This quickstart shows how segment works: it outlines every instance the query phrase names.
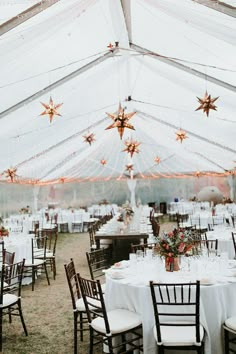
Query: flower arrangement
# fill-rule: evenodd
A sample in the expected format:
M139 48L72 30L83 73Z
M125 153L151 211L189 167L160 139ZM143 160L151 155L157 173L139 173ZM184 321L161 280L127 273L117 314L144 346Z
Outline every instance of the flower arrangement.
M174 229L174 230L167 233L164 232L163 236L159 238L159 241L157 242L156 249L158 253L166 258L167 258L167 262L172 260L172 259L185 254L191 250L193 246L193 241L191 235L191 231L182 229Z
M120 214L117 219L117 221L122 222L124 221L123 215L121 214Z
M9 231L3 226L1 226L0 229L0 237L5 236L9 236Z

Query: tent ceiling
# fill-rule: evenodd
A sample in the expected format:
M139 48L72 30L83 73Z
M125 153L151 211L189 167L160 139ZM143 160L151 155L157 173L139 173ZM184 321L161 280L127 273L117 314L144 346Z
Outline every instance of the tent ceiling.
M0 37L0 94L0 129L1 133L0 166L1 181L8 181L5 171L11 167L17 168L17 183L53 183L65 181L92 181L101 179L178 177L195 176L199 173L224 175L226 171L233 170L236 150L235 138L236 126L235 106L236 98L236 66L235 62L236 24L235 18L191 0L174 1L132 0L111 1L107 0L61 0L29 18ZM136 130L125 129L123 139L120 139L117 129L105 130L112 122L107 113L116 113L120 102L126 113L136 112L130 121ZM216 103L217 111L210 111L209 117L196 109L199 105L196 97L203 97L206 90L213 97L219 97ZM55 116L50 124L48 116L40 116L44 109L40 102L48 103L51 96L55 104L64 103L58 110L62 116ZM138 152L131 157L125 150L125 140L132 139L140 143ZM181 143L176 140L176 132L180 129L186 131L188 138ZM95 133L95 140L90 146L83 137L88 133ZM112 53L107 46L117 42ZM131 173L126 169L129 164L134 165ZM14 2L12 16L17 16ZM162 160L159 164L154 161L157 156ZM102 159L106 160L106 165L101 164Z

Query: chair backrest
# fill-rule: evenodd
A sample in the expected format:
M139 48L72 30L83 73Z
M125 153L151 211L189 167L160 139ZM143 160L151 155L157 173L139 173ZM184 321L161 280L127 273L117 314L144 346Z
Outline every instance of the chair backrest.
M65 264L64 263L64 267L68 284L72 302L73 309L76 310L76 301L81 298L81 296L79 284L78 279L75 268L74 262L72 258L71 258L69 263Z
M11 265L14 263L15 256L15 252L10 252L5 249L3 251L3 260L4 264Z
M42 259L46 260L46 256L47 246L48 239L47 236L41 236L39 237L35 237L31 239L31 249L32 253L31 256L32 260L32 264L36 263L33 261L38 258L38 259Z
M93 279L104 276L103 270L108 269L111 264L111 249L109 248L101 248L101 249L90 252L86 252L86 255L89 268L90 272L91 279Z
M94 226L92 224L91 227L90 225L88 229L90 244L90 248L91 250L96 249L95 234Z
M153 235L156 237L160 236L159 235L160 229L160 225L154 218L152 222Z
M4 264L1 269L1 279L0 300L0 304L4 303L3 302L3 298L4 294L14 294L19 297L21 296L21 290L22 282L24 267L25 259L24 259L20 262L14 263L10 265L8 265Z
M151 249L156 246L156 243L151 243L135 244L131 243L131 253L136 253L137 250L141 250L141 251L145 252L146 249Z
M2 239L0 242L0 264L1 266L4 262L4 242Z
M47 250L50 250L55 256L57 242L58 234L58 232L56 228L55 228L51 230L39 230L38 235L40 237L47 237Z
M236 233L234 232L232 232L232 239L235 253L235 258L236 256Z
M150 287L153 306L157 335L158 344L162 342L161 326L166 326L170 328L174 326L183 326L183 332L185 327L195 327L196 343L200 343L200 284L199 280L194 283L183 283L173 284L156 283L150 280Z
M99 317L103 318L105 325L106 331L107 336L111 333L110 330L107 314L105 303L102 290L100 281L98 280L94 280L82 278L79 273L78 275L78 279L81 292L84 302L86 310L89 325L91 323L94 317Z

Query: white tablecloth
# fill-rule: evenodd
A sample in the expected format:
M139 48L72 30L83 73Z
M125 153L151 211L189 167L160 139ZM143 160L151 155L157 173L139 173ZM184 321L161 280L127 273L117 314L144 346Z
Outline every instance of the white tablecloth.
M31 250L31 238L35 236L32 234L25 234L21 233L23 234L11 235L10 233L10 236L4 238L4 246L8 252L15 252L15 258L14 262L17 262L22 261L23 258L27 259L31 258L32 251Z
M234 228L223 226L225 225L217 225L219 226L215 226L213 231L209 231L206 233L207 237L207 239L211 240L212 239L218 239L218 247L219 253L223 252L227 252L228 254L229 259L234 259L235 255L235 252L232 239L232 232L236 231Z
M160 281L160 277L163 282L175 282L190 281L190 279L196 279L196 273L192 272L177 272L169 273L154 267L155 262L148 263L142 262L137 269L136 274L133 273L135 267L119 270L126 276L122 279L113 279L109 270L106 274L106 301L107 309L122 308L137 312L141 315L143 324L143 332L144 354L156 354L157 350L152 330L154 323L153 307L150 293L149 280ZM202 286L201 287L200 320L206 331L205 344L205 354L223 354L223 338L222 325L227 317L236 316L236 303L235 299L236 285L236 277L225 278L225 283L222 277L214 285ZM226 273L229 271L225 269Z

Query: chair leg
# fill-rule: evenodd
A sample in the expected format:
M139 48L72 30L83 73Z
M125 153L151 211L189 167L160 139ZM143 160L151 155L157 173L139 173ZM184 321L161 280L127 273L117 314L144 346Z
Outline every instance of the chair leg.
M44 268L47 280L48 284L49 286L50 284L50 282L47 269L46 260L44 263Z
M225 354L229 354L230 353L229 350L229 335L228 331L224 329L224 344Z
M109 354L113 354L113 348L112 341L112 337L111 336L107 338L108 340L108 342Z
M3 317L2 319L3 315L3 312L4 311L0 310L0 352L2 352L2 323Z
M74 354L77 354L78 338L77 339L78 333L78 320L77 322L78 317L78 313L76 312L74 312Z
M90 343L89 354L93 354L93 343L94 339L93 334L93 330L91 326L90 329Z
M35 279L35 269L36 268L32 267L32 291L34 291Z
M83 314L81 311L79 315L79 320L80 334L80 340L83 341Z
M28 334L24 319L21 306L21 302L19 298L18 305L18 309L22 324L24 331L26 336L28 336Z
M56 264L55 255L52 261L53 263L53 277L55 281L56 278Z

